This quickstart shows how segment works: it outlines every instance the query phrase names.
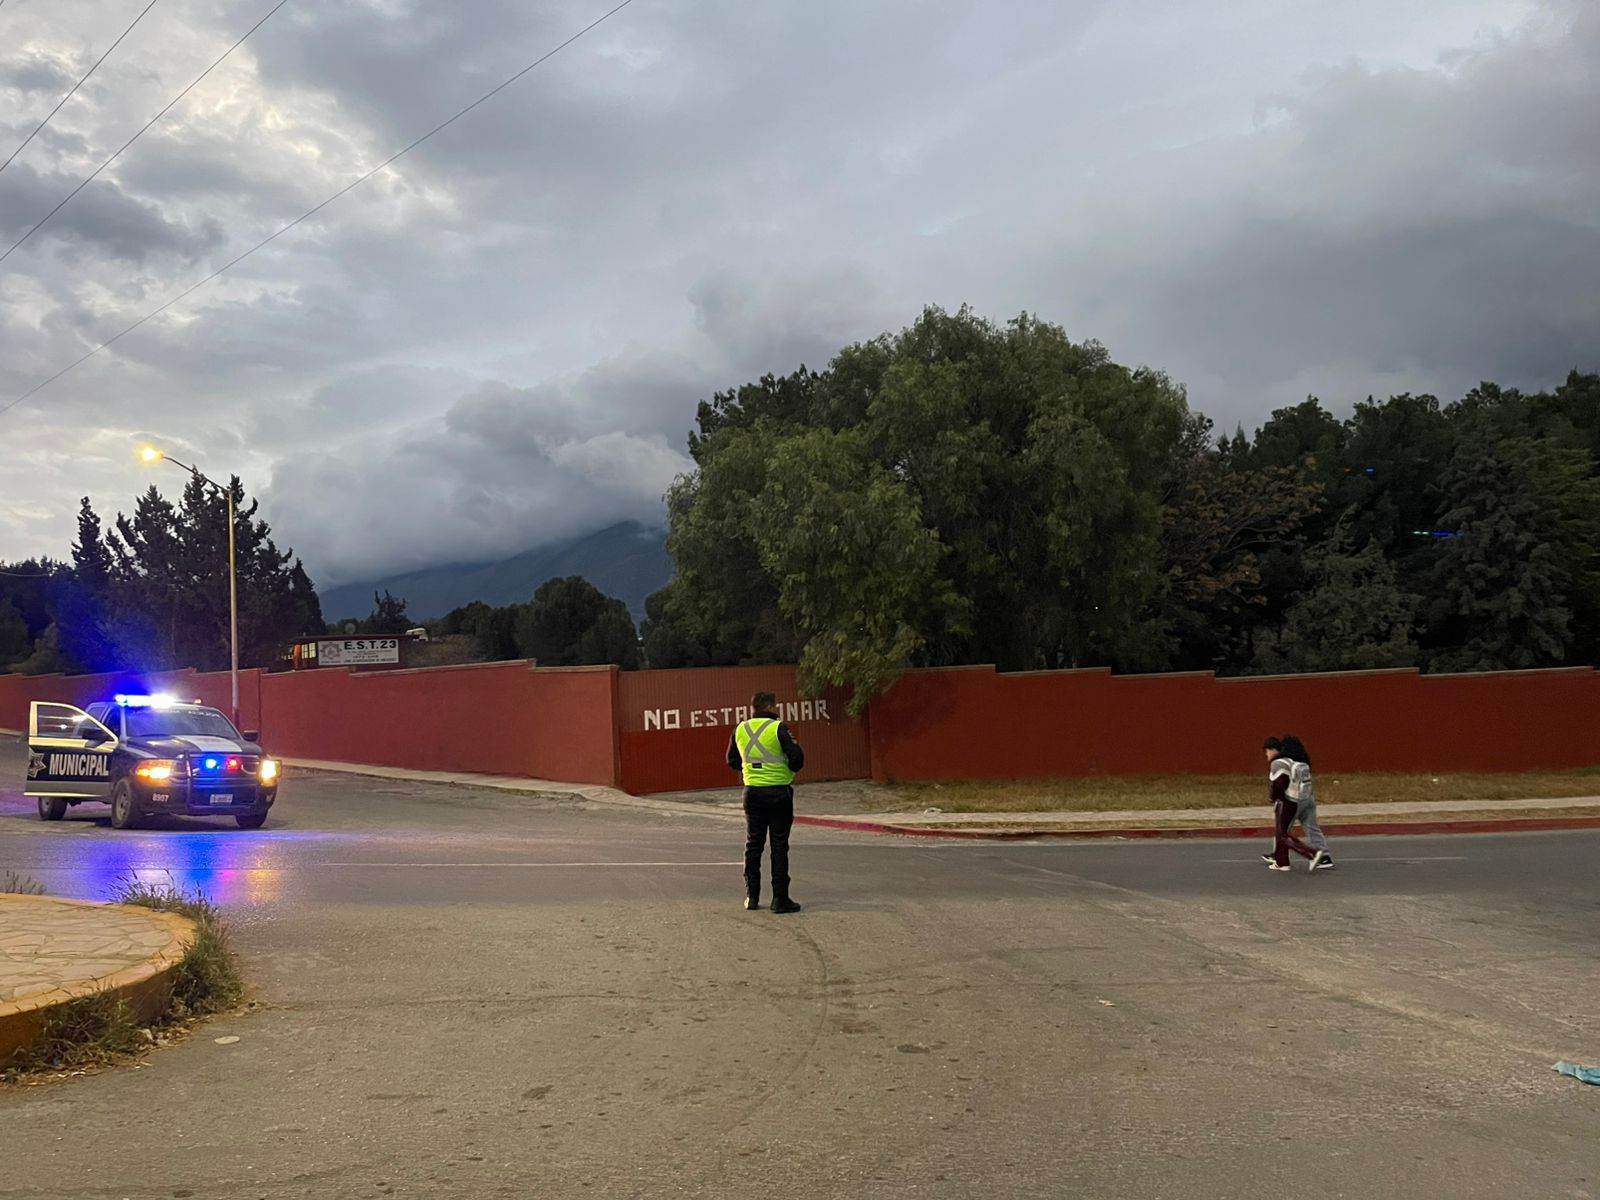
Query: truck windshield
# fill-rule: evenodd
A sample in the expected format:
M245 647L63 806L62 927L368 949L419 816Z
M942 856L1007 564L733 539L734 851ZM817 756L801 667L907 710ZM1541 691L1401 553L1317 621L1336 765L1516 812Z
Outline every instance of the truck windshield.
M220 712L213 708L130 708L126 709L127 733L130 738L202 736L223 738L235 741L240 740L240 735L230 721Z

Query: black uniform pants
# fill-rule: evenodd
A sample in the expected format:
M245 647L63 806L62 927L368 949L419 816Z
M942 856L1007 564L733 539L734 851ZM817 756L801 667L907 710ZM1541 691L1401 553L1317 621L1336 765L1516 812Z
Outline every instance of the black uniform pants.
M794 818L793 788L789 786L745 787L743 803L747 824L744 869L747 895L759 896L761 881L761 861L766 841L771 840L772 893L774 898L788 897L790 883L788 860L789 840Z

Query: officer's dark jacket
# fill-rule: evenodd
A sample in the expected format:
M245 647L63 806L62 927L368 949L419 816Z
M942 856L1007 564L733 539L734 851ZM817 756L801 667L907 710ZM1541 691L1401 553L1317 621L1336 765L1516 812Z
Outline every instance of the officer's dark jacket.
M789 730L786 724L780 722L778 729L778 741L787 761L790 770L797 773L802 769L804 762L804 752ZM727 748L727 763L731 769L742 770L742 759L738 747L736 726ZM772 713L757 713L751 720L771 719L777 715Z

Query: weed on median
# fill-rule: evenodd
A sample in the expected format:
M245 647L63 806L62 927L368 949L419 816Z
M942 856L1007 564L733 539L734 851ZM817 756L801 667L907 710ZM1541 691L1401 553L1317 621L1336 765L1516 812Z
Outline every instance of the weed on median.
M216 906L199 894L187 895L172 887L158 887L130 879L112 896L112 902L177 914L195 922L196 935L172 974L172 992L166 1010L144 1026L131 1006L110 992L89 994L48 1010L39 1037L0 1071L0 1083L38 1082L49 1076L81 1074L111 1065L133 1061L154 1046L178 1039L198 1019L239 1008L246 990L228 926ZM9 887L15 877L7 876L5 889L40 895L44 890L30 880L15 881L32 887Z
M216 906L199 894L188 896L172 887L155 887L136 880L128 880L113 898L113 902L181 915L196 923L197 934L174 973L173 1004L179 1019L209 1015L235 1008L243 998L244 984L228 926Z
M44 891L43 885L29 877L8 870L0 880L0 894L42 895Z

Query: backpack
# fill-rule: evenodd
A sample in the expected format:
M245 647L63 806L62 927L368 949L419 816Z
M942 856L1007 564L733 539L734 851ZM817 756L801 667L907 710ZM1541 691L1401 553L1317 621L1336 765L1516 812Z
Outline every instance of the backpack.
M1310 764L1296 761L1291 767L1287 792L1288 798L1298 803L1315 802L1315 795Z

